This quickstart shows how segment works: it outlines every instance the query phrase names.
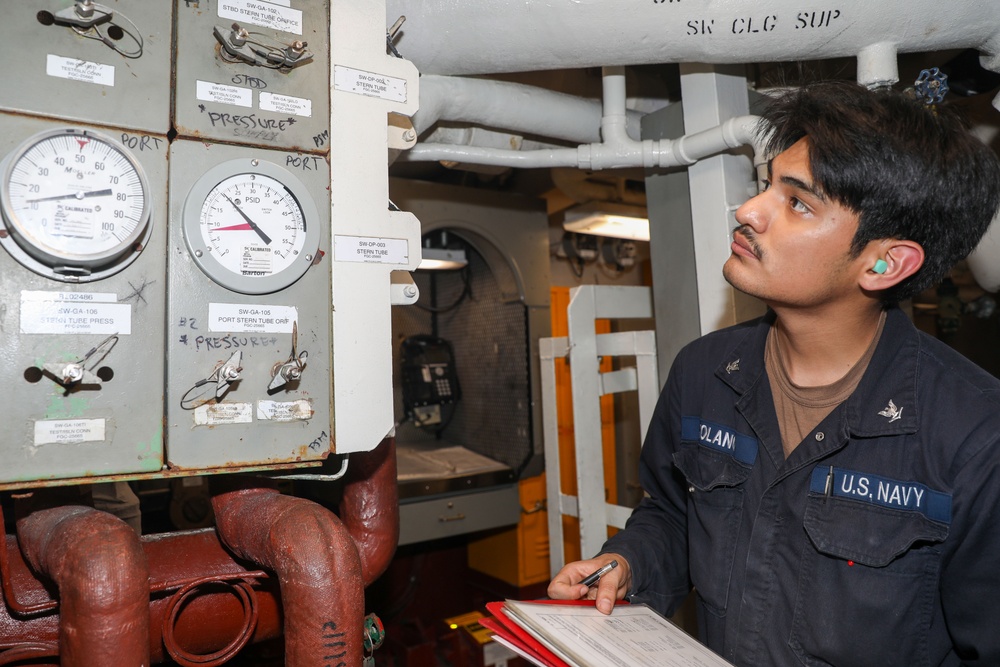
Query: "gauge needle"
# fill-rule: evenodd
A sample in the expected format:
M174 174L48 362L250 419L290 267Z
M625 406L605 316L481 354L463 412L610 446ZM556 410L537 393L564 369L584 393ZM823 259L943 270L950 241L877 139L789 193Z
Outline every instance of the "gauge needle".
M259 237L263 240L266 245L271 245L271 238L264 233L239 207L231 198L224 194L222 196L226 198L245 221L249 228L256 232Z
M254 229L247 223L243 223L241 224L232 225L224 227L218 227L211 230L213 231L225 231L248 230Z
M90 192L79 192L54 196L26 200L27 203L31 203L69 199L82 199L86 198L111 195L113 191L109 187L109 189L89 191Z

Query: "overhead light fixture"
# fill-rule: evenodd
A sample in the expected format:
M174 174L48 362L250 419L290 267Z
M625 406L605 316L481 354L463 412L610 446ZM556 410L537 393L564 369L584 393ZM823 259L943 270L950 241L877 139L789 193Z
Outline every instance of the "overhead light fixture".
M464 249L421 248L422 260L418 266L418 270L450 270L459 269L467 266L468 262Z
M640 207L604 202L590 202L565 211L563 227L566 231L639 241L649 241L649 222L644 209Z

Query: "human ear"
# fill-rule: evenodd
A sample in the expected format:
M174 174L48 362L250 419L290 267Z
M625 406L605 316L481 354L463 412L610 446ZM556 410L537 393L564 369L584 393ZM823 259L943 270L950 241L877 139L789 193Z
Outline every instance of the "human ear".
M924 252L922 246L915 242L907 240L888 239L878 242L873 242L862 255L866 268L860 279L860 286L867 291L880 291L896 285L917 272L924 262Z

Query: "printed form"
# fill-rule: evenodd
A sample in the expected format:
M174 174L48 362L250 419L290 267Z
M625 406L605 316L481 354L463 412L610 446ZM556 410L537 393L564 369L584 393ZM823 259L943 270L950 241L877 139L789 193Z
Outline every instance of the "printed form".
M505 605L506 613L568 663L577 667L726 667L731 665L646 605L617 605L610 616L603 615L592 606L564 606L557 604L543 604L508 600Z

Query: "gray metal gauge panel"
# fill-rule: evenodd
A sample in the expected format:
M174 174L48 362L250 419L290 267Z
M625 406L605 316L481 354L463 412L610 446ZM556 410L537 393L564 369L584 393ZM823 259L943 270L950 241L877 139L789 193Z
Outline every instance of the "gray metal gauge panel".
M71 0L56 0L46 3L7 0L1 3L3 19L0 23L0 37L8 62L0 71L0 108L7 110L166 135L169 128L172 2L151 2L147 0L105 0L93 3L93 14L82 15Z
M169 281L167 315L167 463L172 470L271 464L323 459L331 451L331 287L329 258L319 251L330 244L329 168L323 156L178 140L170 148L170 193ZM303 265L297 258L312 257Z
M327 152L329 145L329 3L318 0L294 0L284 3L264 3L251 0L202 0L178 4L177 17L174 124L180 136L306 152Z
M16 115L0 114L0 156L9 160L26 141L41 140L66 132L72 143L64 150L27 153L31 171L11 178L25 180L37 197L22 201L19 210L44 216L25 219L49 229L45 242L71 241L69 247L104 246L106 233L122 235L129 243L125 253L88 256L91 266L79 274L51 271L52 265L66 261L64 256L27 255L9 233L10 202L4 199L3 247L0 251L0 368L5 381L0 386L0 402L8 415L0 443L0 486L4 483L158 471L162 467L163 416L163 315L165 304L167 140L162 136L110 130ZM139 244L119 227L131 208L149 207L147 229ZM103 186L129 177L132 165L144 175L145 192ZM13 188L7 182L2 189L8 199ZM66 197L66 188L75 188L73 197ZM100 277L90 281L89 269ZM116 167L105 158L121 162Z

